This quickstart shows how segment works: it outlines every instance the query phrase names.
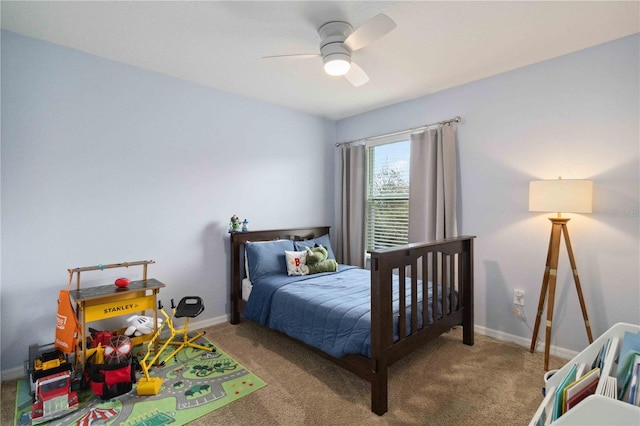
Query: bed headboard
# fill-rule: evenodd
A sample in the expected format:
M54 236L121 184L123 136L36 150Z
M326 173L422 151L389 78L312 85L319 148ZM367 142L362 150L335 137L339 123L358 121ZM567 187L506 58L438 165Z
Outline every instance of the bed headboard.
M231 324L237 324L240 320L240 314L244 312L245 303L242 299L242 280L244 277L244 261L245 257L244 246L247 241L267 241L279 239L304 240L321 236L329 233L330 227L326 226L314 227L285 229L252 231L244 232L232 232L230 235L230 242L231 248L230 259L231 273L230 271L231 286L230 290L231 310Z

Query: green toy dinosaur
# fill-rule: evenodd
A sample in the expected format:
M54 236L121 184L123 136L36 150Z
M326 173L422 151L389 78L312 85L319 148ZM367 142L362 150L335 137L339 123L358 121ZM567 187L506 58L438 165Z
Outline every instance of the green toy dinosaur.
M312 248L306 247L306 263L309 269L309 274L328 272L336 272L339 267L335 259L327 259L328 255L327 249L321 245L317 245Z

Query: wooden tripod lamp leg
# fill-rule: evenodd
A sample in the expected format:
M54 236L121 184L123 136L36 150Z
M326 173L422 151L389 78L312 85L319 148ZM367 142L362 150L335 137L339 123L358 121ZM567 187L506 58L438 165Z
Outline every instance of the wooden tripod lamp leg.
M552 231L550 236L545 269L541 286L539 301L538 307L536 313L536 318L530 348L530 352L534 353L537 341L541 318L543 311L548 288L549 276L550 255L552 251L551 248L553 240L553 226Z
M547 257L547 263L543 280L540 299L534 329L534 333L531 344L530 351L534 351L541 319L542 311L544 307L544 300L548 290L549 299L547 309L547 317L545 339L545 346L544 367L545 371L548 370L550 343L555 295L555 290L557 278L557 270L562 223L566 223L566 219L559 219L549 218L552 222L552 228Z
M590 325L586 309L586 306L581 288L580 282L569 236L568 231L567 225L565 222L562 226L562 229L569 257L570 263L572 270L578 296L589 342L589 343L593 343L593 339Z

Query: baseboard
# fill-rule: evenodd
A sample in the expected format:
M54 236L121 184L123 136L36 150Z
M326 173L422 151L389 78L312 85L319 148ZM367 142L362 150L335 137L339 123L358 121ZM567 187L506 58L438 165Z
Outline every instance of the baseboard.
M504 342L510 342L526 348L530 348L531 339L518 336L487 328L481 326L475 325L474 330L476 333L488 336ZM556 356L563 359L569 360L576 356L579 352L551 345L550 348L550 355ZM536 348L536 352L544 352L545 348L545 343L540 341Z
M11 369L3 370L1 373L1 380L3 381L14 380L19 378L26 377L26 375L24 367L16 367Z
M189 329L194 329L193 330L205 328L226 322L230 321L230 317L227 315L211 318L199 321L191 321ZM1 381L5 381L18 379L26 376L26 374L24 366L7 369L0 372Z
M225 315L214 318L206 319L205 320L197 321L190 322L190 329L201 329L220 324L230 321L230 316Z
M479 334L494 338L499 341L515 343L526 348L530 348L530 339L525 338L518 336L487 328L475 324L474 331ZM209 327L229 321L229 316L225 315L214 318L191 322L190 329L200 329ZM1 371L1 381L14 380L26 376L24 367L16 367ZM550 346L550 354L560 358L570 360L579 353L577 352L555 346ZM540 352L544 352L544 342L539 342L536 350Z

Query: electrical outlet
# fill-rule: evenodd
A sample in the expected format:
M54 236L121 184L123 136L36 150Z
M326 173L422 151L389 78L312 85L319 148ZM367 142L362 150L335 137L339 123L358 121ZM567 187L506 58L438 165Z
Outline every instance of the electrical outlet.
M525 291L516 289L513 294L513 304L515 305L524 306L524 292Z

